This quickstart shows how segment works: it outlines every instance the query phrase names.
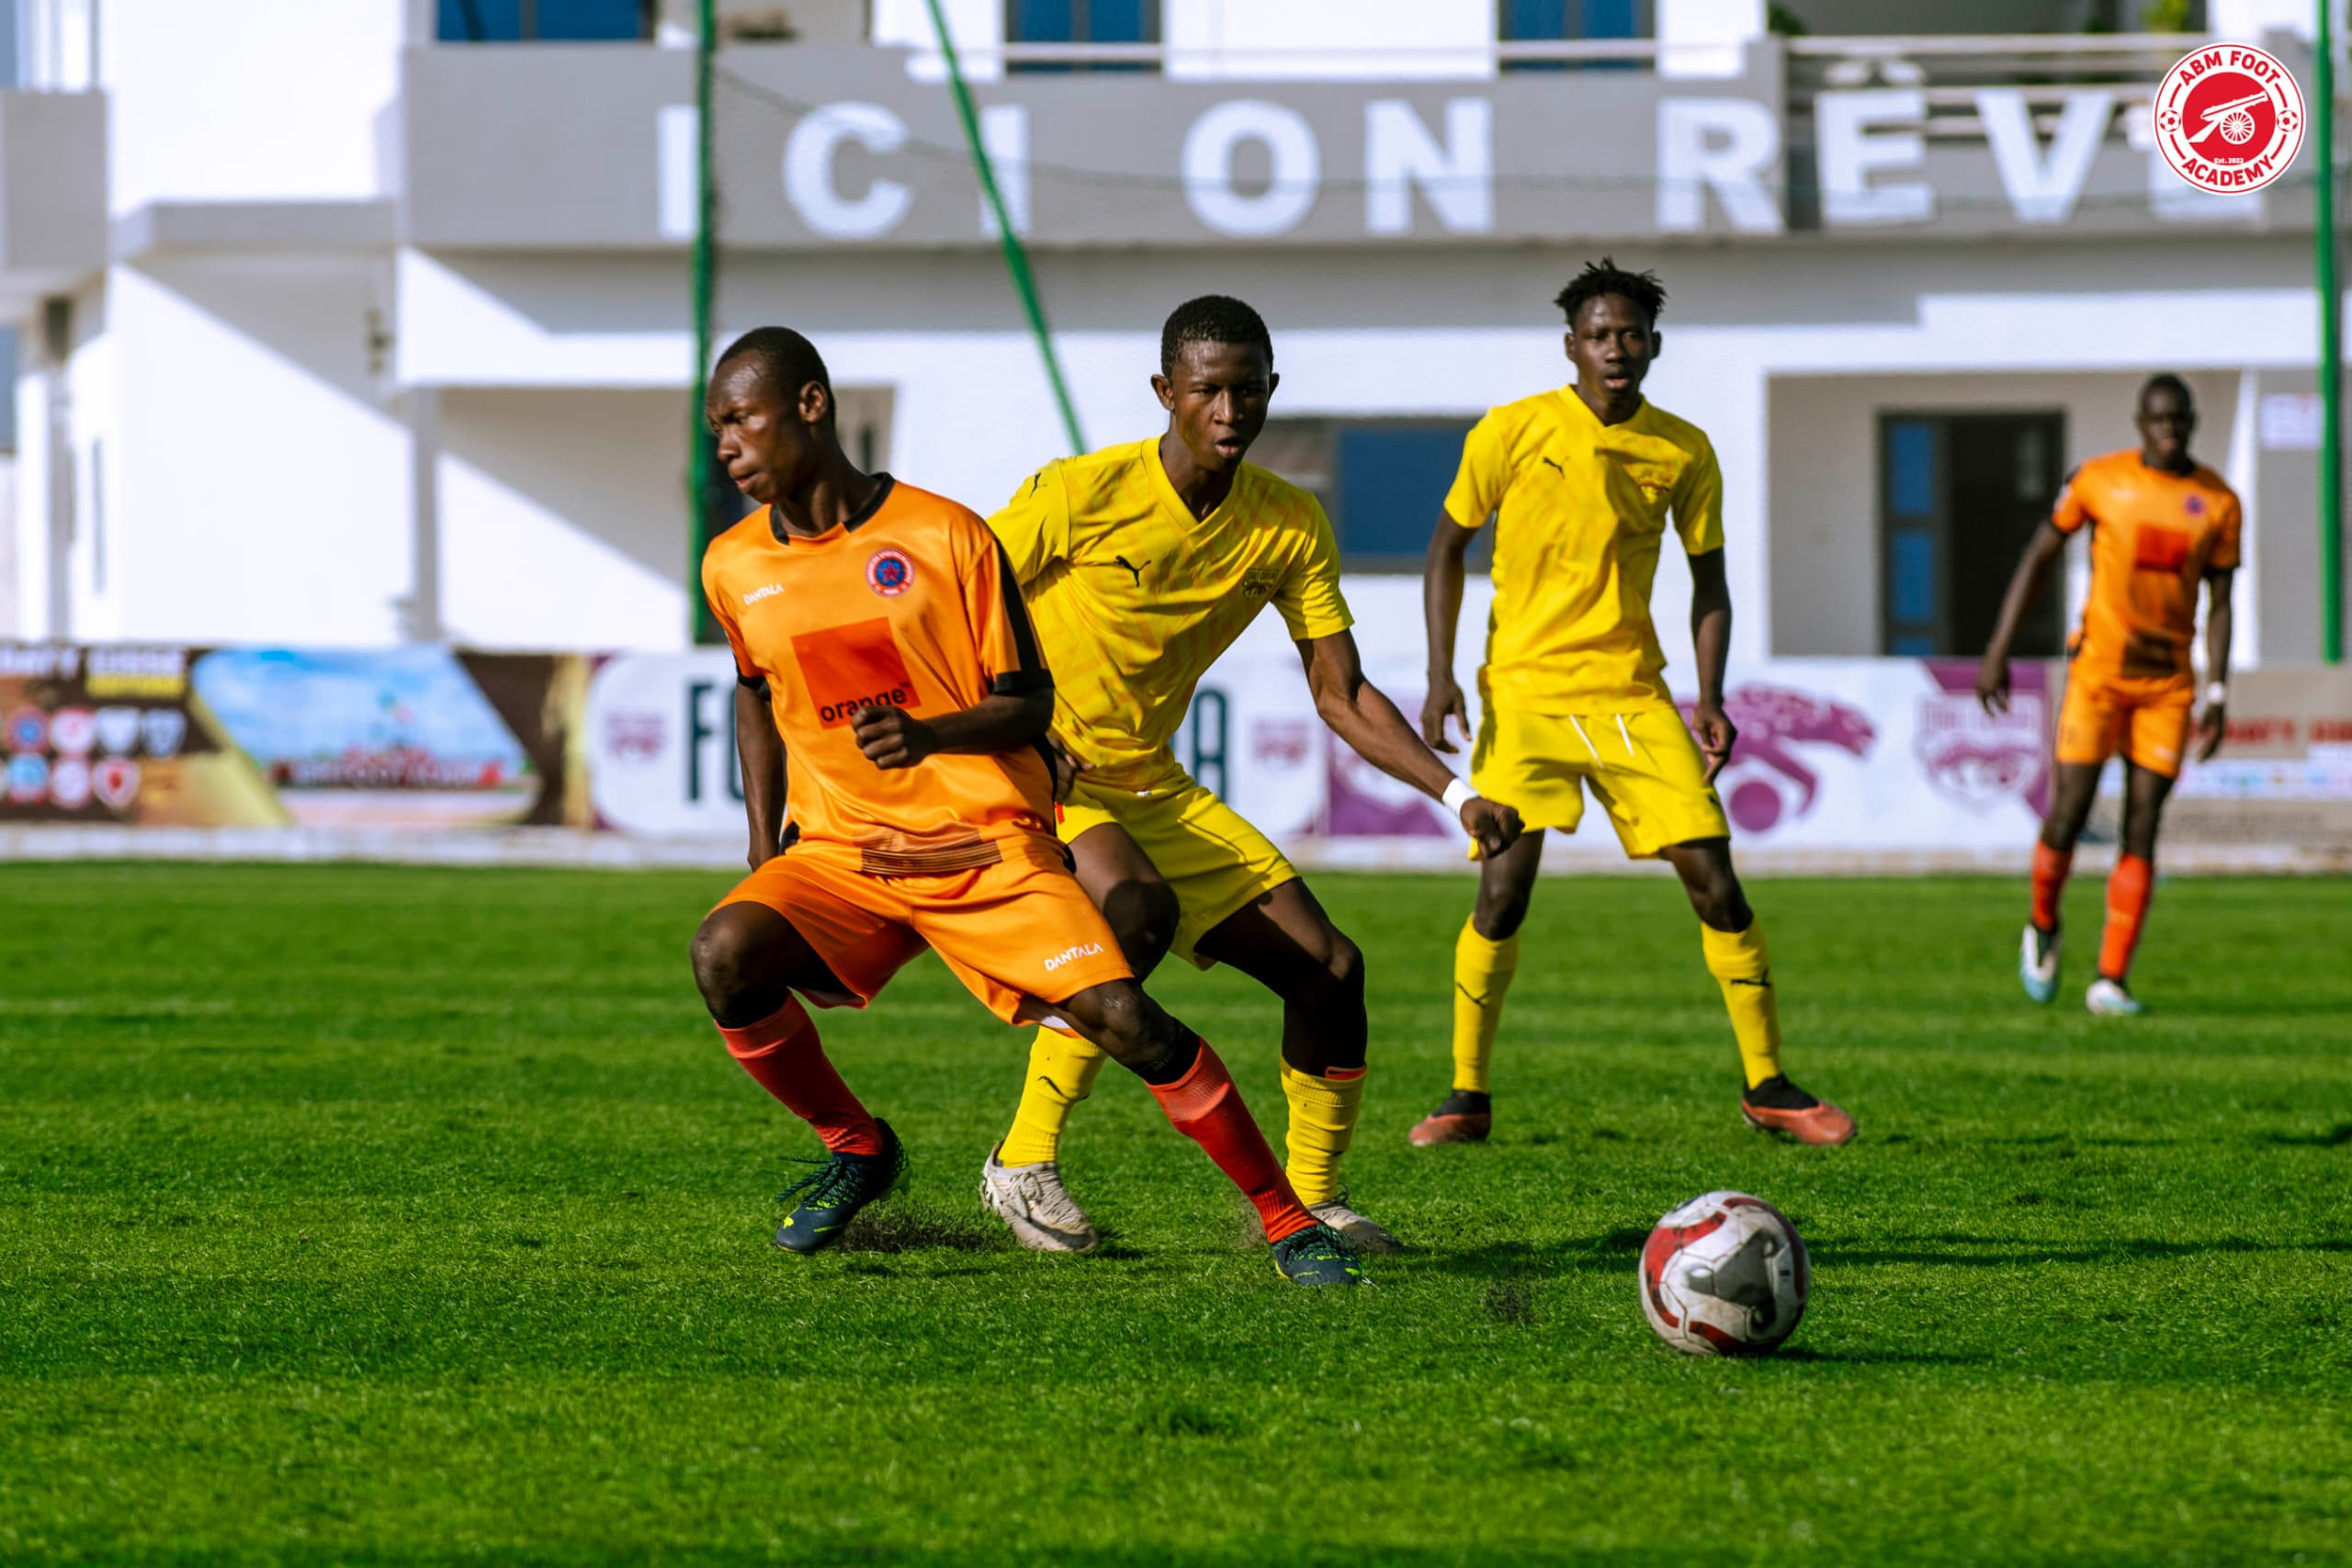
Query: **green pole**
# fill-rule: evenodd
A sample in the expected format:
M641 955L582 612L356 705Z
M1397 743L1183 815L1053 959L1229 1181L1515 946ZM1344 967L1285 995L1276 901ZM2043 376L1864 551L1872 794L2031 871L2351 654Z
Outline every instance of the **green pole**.
M1004 262L1025 314L1053 392L1072 453L1084 453L1086 446L1058 359L1024 248L1011 221L979 131L976 109L938 0L925 0L947 73L952 95L982 195L994 220Z
M716 644L721 638L700 589L701 558L705 547L710 490L714 475L711 445L704 415L704 384L713 351L713 298L716 204L714 172L714 60L716 45L716 0L699 0L695 73L696 130L696 218L691 256L694 358L689 378L689 495L687 581L692 637L698 644Z
M2320 558L2324 658L2331 666L2343 660L2342 472L2340 403L2341 362L2341 299L2335 275L2334 69L2330 0L2318 0L2314 76L2318 170L2314 234L2316 287L2319 295L2321 336L2318 375L2322 418L2319 494Z

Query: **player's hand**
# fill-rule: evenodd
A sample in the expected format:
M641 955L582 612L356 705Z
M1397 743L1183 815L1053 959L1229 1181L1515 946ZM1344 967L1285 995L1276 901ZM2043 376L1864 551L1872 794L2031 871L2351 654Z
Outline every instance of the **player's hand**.
M912 767L934 752L938 747L935 734L930 726L897 706L875 705L861 710L853 723L853 733L865 755L881 770L899 770Z
M1464 804L1460 815L1463 825L1477 846L1480 859L1493 859L1508 850L1522 834L1523 827L1519 814L1514 807L1480 797L1475 797Z
M2199 740L2196 757L2200 763L2209 761L2217 753L2224 739L2226 731L2226 711L2224 704L2208 704L2199 716L2197 732Z
M1738 733L1717 699L1702 699L1694 707L1690 726L1706 762L1702 781L1711 786L1730 759Z
M1975 684L1976 694L1984 711L1990 715L2002 716L2008 710L2011 686L2008 661L2006 657L1996 658L1988 652L1981 662Z
M1421 739L1433 751L1448 754L1455 753L1458 748L1447 736L1445 721L1450 716L1457 720L1466 741L1470 735L1464 693L1449 672L1431 675L1420 716Z
M1052 771L1052 799L1057 803L1067 802L1078 776L1085 767L1083 761L1073 754L1057 739L1049 739L1047 744Z

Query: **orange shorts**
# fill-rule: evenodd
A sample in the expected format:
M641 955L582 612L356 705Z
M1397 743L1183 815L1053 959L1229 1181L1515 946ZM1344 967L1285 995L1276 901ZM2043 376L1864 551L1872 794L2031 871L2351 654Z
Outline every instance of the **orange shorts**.
M2192 680L2178 676L2136 679L2104 675L2070 668L2061 707L2055 751L2057 762L2099 764L2119 752L2132 764L2170 779L2178 777L2188 737L2195 691Z
M1055 1005L1095 985L1134 977L1115 937L1068 867L1064 851L1054 840L1004 840L1001 862L974 869L933 874L872 875L859 870L859 851L847 845L801 843L752 873L719 903L759 902L786 919L852 994L808 997L820 1006L865 1006L903 965L929 945L972 994L1006 1023L1038 1021Z

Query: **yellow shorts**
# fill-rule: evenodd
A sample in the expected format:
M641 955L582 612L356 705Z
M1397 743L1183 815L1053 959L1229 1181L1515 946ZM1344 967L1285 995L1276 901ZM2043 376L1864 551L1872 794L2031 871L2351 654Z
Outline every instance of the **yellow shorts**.
M2109 676L2070 669L2062 702L2054 759L2062 764L2101 764L2119 751L2129 762L2167 778L2178 778L2189 733L2195 694L2193 682L2185 676L2142 679Z
M1197 942L1235 912L1298 876L1296 871L1269 840L1205 786L1176 769L1166 784L1143 793L1080 782L1061 809L1058 834L1065 844L1097 827L1114 825L1125 829L1148 856L1179 898L1179 920L1170 951L1201 969L1212 967L1215 962L1195 953Z
M1675 708L1654 705L1618 715L1555 715L1532 713L1487 705L1473 752L1471 784L1482 796L1517 807L1525 827L1575 832L1584 812L1583 789L1588 786L1604 806L1629 858L1655 858L1668 845L1729 835L1728 823L1715 789L1704 781L1704 761L1690 730Z

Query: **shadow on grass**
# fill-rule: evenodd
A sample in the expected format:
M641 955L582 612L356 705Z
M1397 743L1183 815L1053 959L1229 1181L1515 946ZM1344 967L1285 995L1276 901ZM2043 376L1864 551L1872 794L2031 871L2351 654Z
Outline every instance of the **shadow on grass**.
M2352 1143L2352 1123L2339 1123L2326 1131L2315 1134L2271 1134L2263 1140L2273 1145L2291 1146L2339 1147Z
M2045 1263L2109 1264L2225 1254L2298 1252L2352 1252L2352 1240L2328 1238L2310 1241L2265 1243L2233 1236L2196 1242L2118 1238L2104 1245L2037 1247L2025 1238L1954 1236L1896 1239L2003 1248L1997 1251L1931 1250L1922 1247L1848 1247L1835 1241L1810 1243L1809 1250L1815 1269L1867 1268L1893 1265L1951 1266L1967 1268L2009 1268Z
M1010 1238L1001 1228L985 1227L978 1223L904 1202L876 1203L859 1213L843 1234L838 1247L844 1251L890 1254L932 1249L968 1252L1001 1252L1012 1249Z
M1420 1255L1443 1271L1501 1282L1572 1271L1620 1272L1633 1270L1649 1230L1645 1227L1622 1227L1599 1236L1544 1244L1510 1239L1465 1248L1425 1251Z
M1770 1359L1774 1360L1815 1363L1863 1365L1965 1365L1988 1363L1995 1359L1989 1354L1964 1354L1945 1352L1855 1351L1821 1350L1801 1346L1781 1348Z

